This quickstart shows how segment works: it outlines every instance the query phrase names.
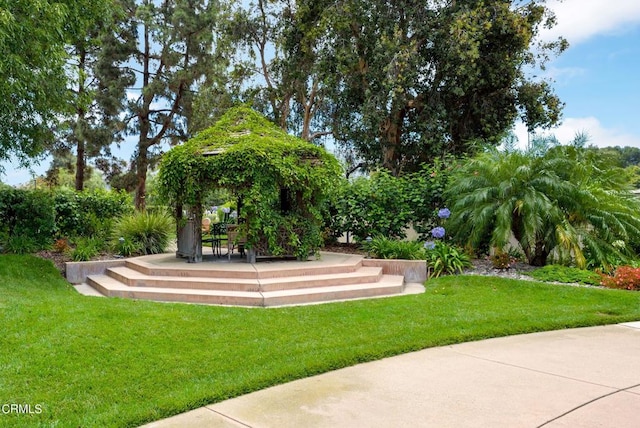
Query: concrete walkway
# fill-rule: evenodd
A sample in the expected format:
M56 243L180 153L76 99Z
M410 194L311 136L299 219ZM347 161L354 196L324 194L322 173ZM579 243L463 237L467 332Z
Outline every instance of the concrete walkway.
M640 426L640 322L617 325L565 330L507 337L429 349L352 367L270 388L146 425L155 428L184 427L212 427L227 428L250 427L296 428L303 427L438 427L549 427L611 427L620 428Z

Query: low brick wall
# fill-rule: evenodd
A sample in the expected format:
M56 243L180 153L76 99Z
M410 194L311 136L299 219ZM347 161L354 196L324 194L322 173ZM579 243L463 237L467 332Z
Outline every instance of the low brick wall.
M90 261L84 262L66 262L66 277L67 281L73 284L80 284L86 281L87 276L104 274L108 268L115 267L125 266L125 262L124 258L119 260Z
M383 274L398 275L404 275L405 281L407 283L424 283L427 279L427 269L425 260L406 260L384 259L368 259L364 258L362 264L364 267L382 267L383 271Z

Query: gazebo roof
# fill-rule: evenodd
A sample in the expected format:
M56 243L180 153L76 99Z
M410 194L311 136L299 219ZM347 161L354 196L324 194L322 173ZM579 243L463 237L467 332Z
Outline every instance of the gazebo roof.
M336 159L324 149L287 133L255 111L244 106L231 109L213 126L201 132L181 146L176 147L164 155L161 169L172 169L173 189L167 189L176 196L177 200L188 203L201 192L193 190L208 183L216 187L224 187L234 190L246 189L260 183L265 186L269 183L290 188L315 191L324 185L321 176L336 177L340 175L340 167Z

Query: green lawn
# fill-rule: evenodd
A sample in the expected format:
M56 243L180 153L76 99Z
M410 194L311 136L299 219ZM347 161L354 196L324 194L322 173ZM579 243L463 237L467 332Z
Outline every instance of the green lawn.
M0 337L0 405L13 403L43 406L41 415L0 414L0 426L134 426L276 384L358 363L428 347L517 333L640 320L640 293L615 290L587 289L483 277L445 277L429 282L426 294L372 300L279 309L243 309L82 297L62 279L50 263L31 256L0 256L0 321L3 328Z

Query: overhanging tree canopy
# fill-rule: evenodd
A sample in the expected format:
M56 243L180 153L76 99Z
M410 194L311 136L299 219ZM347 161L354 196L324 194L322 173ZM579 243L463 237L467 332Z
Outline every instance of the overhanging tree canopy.
M246 219L245 228L247 247L259 254L279 255L290 254L304 259L319 248L322 242L321 231L322 218L320 204L334 186L341 174L339 162L323 149L286 133L256 112L246 107L238 107L230 110L212 127L205 130L184 144L174 148L165 154L160 166L160 185L163 193L176 206L189 206L199 222L203 212L202 201L208 192L217 187L228 188L242 203L242 214Z

